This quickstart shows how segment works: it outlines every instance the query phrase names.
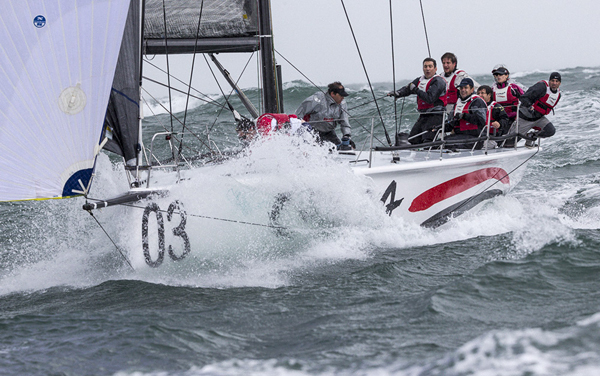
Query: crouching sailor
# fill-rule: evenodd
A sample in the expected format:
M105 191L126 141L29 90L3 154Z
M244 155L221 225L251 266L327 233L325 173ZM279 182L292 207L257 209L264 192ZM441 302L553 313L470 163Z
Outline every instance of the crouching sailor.
M459 85L460 94L454 110L454 116L451 125L454 133L446 138L447 141L464 140L464 143L449 145L450 148L473 148L474 142L469 143L468 140L479 137L486 124L487 105L483 99L477 95L473 95L474 89L474 81L470 78L464 78ZM481 143L479 143L477 148L481 148Z
M312 127L318 134L320 141L329 141L336 145L339 150L351 150L351 128L348 119L347 105L345 99L348 95L344 87L341 83L336 81L328 85L328 89L326 94L320 91L312 95L303 101L295 112L297 116L305 121L309 122ZM343 137L341 141L336 134L335 128L339 124Z
M509 132L509 118L503 106L493 100L493 89L487 85L483 85L478 88L477 95L479 96L486 102L488 109L486 121L490 126L490 135L495 136L500 136Z
M561 84L561 76L557 71L550 74L549 81L542 80L531 87L519 99L521 103L518 126L518 134L525 134L533 129L531 136L535 138L544 138L553 136L555 133L555 126L545 117L551 112L553 112L561 96L559 88ZM527 141L526 146L533 146L533 141Z

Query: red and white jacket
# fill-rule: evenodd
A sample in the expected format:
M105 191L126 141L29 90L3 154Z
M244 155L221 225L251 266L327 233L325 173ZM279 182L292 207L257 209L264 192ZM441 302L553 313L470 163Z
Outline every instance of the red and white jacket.
M521 87L514 83L502 83L503 87L499 87L498 84L493 85L493 89L494 95L493 100L495 101L504 107L510 119L516 117L516 113L519 100L519 96L524 93ZM519 95L515 95L516 92Z
M543 81L547 88L546 93L544 96L533 103L533 109L543 115L549 114L557 104L561 96L560 89L557 89L556 93L552 92L550 88L549 84L545 79Z
M457 103L458 97L458 91L457 84L460 84L460 82L456 82L458 77L462 73L466 72L462 70L455 70L449 78L444 77L447 82L447 88L446 92L447 100L447 104L453 104Z
M429 88L434 79L440 78L446 82L444 78L440 76L435 75L430 78L426 80L425 76L421 76L417 85L418 89L426 92ZM417 109L420 111L424 111L435 107L437 105L434 103L428 103L422 99L417 95ZM447 97L445 93L444 93L438 98L443 102L443 106L447 106Z

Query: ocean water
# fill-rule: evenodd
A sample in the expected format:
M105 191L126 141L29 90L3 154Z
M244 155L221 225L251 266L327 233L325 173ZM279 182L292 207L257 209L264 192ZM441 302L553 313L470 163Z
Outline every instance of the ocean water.
M558 134L542 143L543 149L528 165L521 183L507 195L490 200L437 229L425 229L384 214L377 199L368 194L370 185L330 157L326 150L316 150L305 143L276 138L255 146L253 151L217 165L200 166L199 160L183 176L187 179L172 189L188 212L186 226L191 251L181 262L167 256L158 268L147 267L142 250L142 220L144 207L110 207L93 214L132 265L131 269L93 218L81 209L84 199L0 204L0 374L5 375L408 375L598 375L600 369L600 67L561 69L563 96L552 119ZM186 133L184 155L190 157L208 151L202 142L208 129L222 152L238 147L230 113L225 113L214 123L219 107L194 101L187 120L195 134ZM380 119L366 85L348 85L354 139L359 145L366 140L372 118ZM92 197L112 197L128 187L118 159L102 154L99 159ZM386 98L379 105L388 130L406 130L416 117L413 98L397 103L398 116L394 116L393 102ZM286 112L290 112L316 89L299 81L285 84ZM295 198L281 212L282 232L269 227L269 214L279 192L294 192ZM156 103L149 103L145 118L151 132L170 127L170 120ZM182 218L165 216L165 242L180 256L185 239L171 234ZM547 77L550 72L519 72L512 77L527 86ZM151 214L148 233L152 259L156 259L157 225ZM374 85L377 98L392 89L389 82ZM277 171L275 179L255 182L256 174ZM481 83L490 83L491 77L474 77ZM249 96L256 99L257 91L250 89ZM385 139L379 126L378 139ZM179 98L179 110L186 104ZM167 210L168 199L160 207Z

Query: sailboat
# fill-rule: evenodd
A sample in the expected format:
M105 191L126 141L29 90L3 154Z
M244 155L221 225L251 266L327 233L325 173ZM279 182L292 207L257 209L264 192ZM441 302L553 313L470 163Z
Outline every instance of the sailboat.
M156 133L148 147L142 140L142 106L143 56L161 54L208 54L236 92L252 119L260 115L216 58L215 53L260 51L263 113L280 113L282 107L281 72L274 59L269 0L170 1L162 0L91 0L87 2L30 0L22 3L12 3L1 15L0 96L0 201L56 199L83 196L87 198L84 209L89 210L140 201L153 194L166 194L180 179L179 151L174 130ZM372 179L386 213L430 227L438 226L482 201L509 191L518 181L524 165L539 150L522 147L455 151L447 148L448 144L440 141L417 148L401 145L377 147L372 146L362 151L336 152L336 158L345 161L356 174ZM88 196L94 176L96 158L103 148L122 157L130 189L118 197L92 201ZM142 219L143 249L147 265L155 267L162 263L165 251L162 209L151 199L146 205ZM177 235L182 239L183 251L177 256L169 247L169 255L174 260L183 259L191 250L185 229L185 209L178 197L169 197L168 219L176 212L182 217ZM148 223L153 213L158 223L159 255L152 258L148 241ZM155 140L165 140L173 155L167 163L153 163ZM284 196L274 197L275 203L269 219L277 225L277 213L286 209ZM250 121L231 108L237 122ZM158 168L171 171L158 179L155 174Z

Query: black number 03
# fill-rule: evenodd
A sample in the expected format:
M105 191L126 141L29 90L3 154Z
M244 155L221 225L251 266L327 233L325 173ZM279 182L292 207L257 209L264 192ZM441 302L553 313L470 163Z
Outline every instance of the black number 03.
M147 205L144 211L142 219L142 239L143 251L146 263L151 267L155 268L161 265L164 260L165 246L165 232L163 215L159 206L154 202ZM184 249L180 256L176 255L171 245L168 246L168 253L170 258L174 261L182 260L191 250L189 238L185 230L187 215L181 202L177 200L170 204L167 213L167 220L170 222L176 209L177 209L181 219L179 225L172 230L174 236L180 237L183 241ZM152 260L149 249L148 226L149 216L151 212L155 212L158 228L158 256L156 260Z

